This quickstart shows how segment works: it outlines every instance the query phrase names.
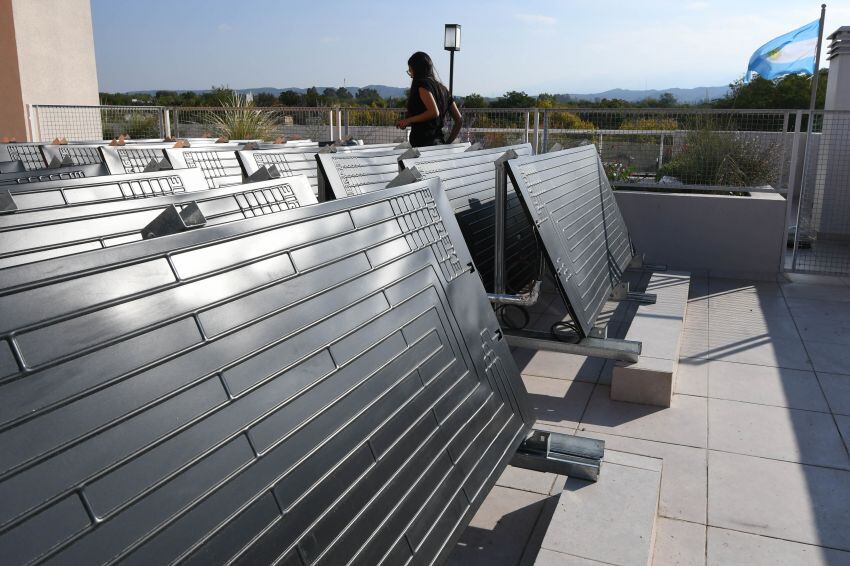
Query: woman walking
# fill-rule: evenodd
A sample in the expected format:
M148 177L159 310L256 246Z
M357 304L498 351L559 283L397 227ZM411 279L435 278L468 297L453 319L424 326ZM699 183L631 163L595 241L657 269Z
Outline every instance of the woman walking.
M398 122L397 127L401 129L411 126L410 142L413 147L437 145L451 143L456 139L462 125L462 117L456 104L451 98L447 88L437 78L431 58L425 52L416 52L408 60L408 74L412 80L407 103L406 117ZM446 114L451 114L453 121L453 127L447 139L443 131Z

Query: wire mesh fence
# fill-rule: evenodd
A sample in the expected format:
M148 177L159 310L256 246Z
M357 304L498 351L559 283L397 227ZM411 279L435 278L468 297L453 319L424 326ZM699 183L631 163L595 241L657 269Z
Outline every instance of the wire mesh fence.
M850 112L815 112L811 135L807 137L808 111L684 109L462 109L463 121L458 140L481 144L485 148L530 142L537 153L595 143L612 185L622 190L704 190L744 196L767 185L790 198L788 209L789 247L785 267L795 271L850 274ZM405 110L397 108L308 108L280 107L239 109L225 108L41 105L32 107L31 118L34 139L47 142L61 136L71 141L110 139L123 133L138 138L225 136L232 139L276 138L326 140L350 137L369 143L395 143L407 140L407 132L395 127Z
M812 136L804 157L804 174L801 179L799 197L791 196L796 212L789 221L789 252L786 257L786 267L793 271L824 274L850 274L850 112L822 111L814 113L812 125Z

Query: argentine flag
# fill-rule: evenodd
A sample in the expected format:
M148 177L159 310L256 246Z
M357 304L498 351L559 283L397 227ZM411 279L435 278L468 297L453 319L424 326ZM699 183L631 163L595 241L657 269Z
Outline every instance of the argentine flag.
M745 78L748 82L752 77L753 72L766 79L772 79L789 74L800 73L814 74L816 48L819 32L819 19L772 40L757 49L750 58Z

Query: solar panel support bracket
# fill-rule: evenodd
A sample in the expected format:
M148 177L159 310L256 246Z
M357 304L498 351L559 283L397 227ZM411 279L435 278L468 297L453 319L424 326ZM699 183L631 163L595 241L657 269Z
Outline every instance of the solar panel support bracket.
M0 193L0 214L7 214L16 212L18 208L10 191L6 190L1 192Z
M559 433L533 429L519 446L511 462L512 466L544 472L548 472L596 482L600 473L604 451L604 441L600 440Z
M488 298L492 304L509 304L519 306L534 306L539 298L540 290L542 284L542 280L536 280L533 284L531 290L526 293L514 294L506 294L488 293Z
M619 281L612 289L610 299L614 301L632 301L644 304L656 304L657 294L634 292L630 291L628 282L624 281Z
M206 223L206 219L195 201L192 201L183 207L179 212L173 204L166 208L146 226L142 230L142 237L146 240L168 235L174 234L197 228L203 227Z
M495 161L495 189L494 212L494 291L495 295L504 295L506 290L505 280L506 276L505 261L505 223L507 200L507 171L505 164L508 160L517 158L517 153L513 150L509 150Z
M650 264L646 263L644 254L635 254L630 261L626 269L633 270L664 271L668 269L666 265L658 264Z
M582 338L576 335L573 341L554 338L551 333L529 330L509 330L505 329L504 335L509 345L515 347L534 349L609 359L633 363L639 361L642 346L642 342L611 338L588 337Z

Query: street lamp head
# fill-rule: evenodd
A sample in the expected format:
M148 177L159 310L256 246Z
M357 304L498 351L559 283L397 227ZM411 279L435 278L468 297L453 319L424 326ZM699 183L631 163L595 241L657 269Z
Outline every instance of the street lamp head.
M461 25L457 24L445 24L444 49L448 51L459 51L461 47Z

